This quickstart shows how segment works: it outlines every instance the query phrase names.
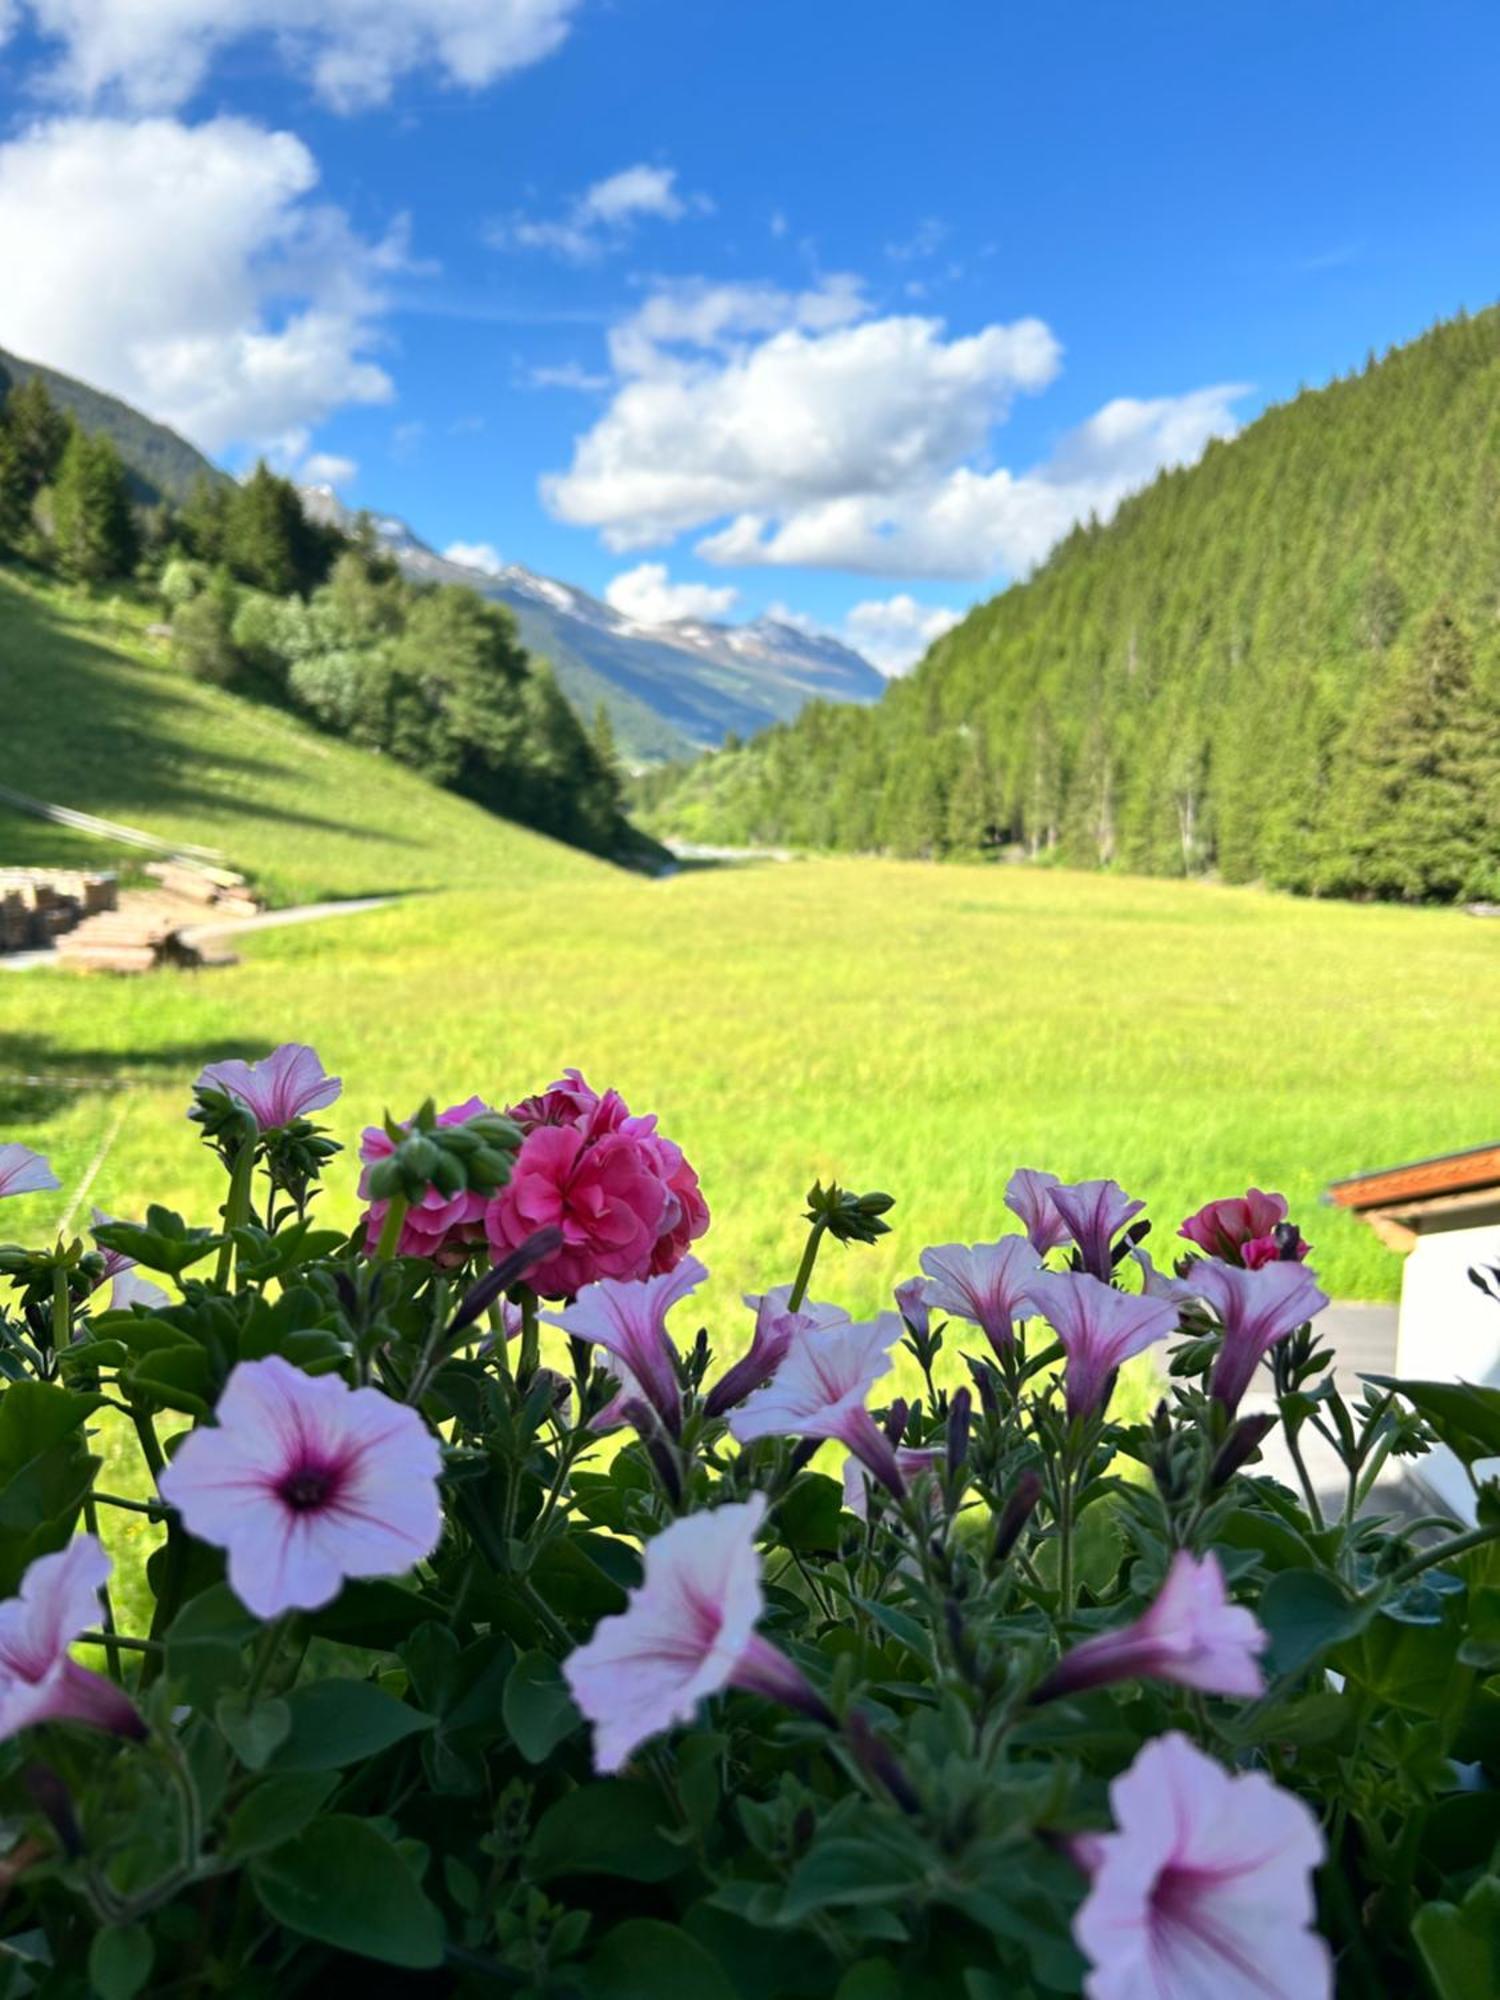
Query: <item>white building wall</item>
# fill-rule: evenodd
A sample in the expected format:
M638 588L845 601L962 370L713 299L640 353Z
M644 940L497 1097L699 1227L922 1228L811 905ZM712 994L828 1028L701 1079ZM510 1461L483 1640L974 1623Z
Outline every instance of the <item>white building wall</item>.
M1500 1262L1500 1224L1490 1222L1478 1227L1432 1229L1419 1236L1405 1263L1397 1347L1397 1374L1410 1379L1459 1380L1500 1387L1500 1305L1470 1282L1470 1268ZM1413 1464L1414 1472L1447 1506L1467 1520L1473 1520L1472 1491L1463 1467L1451 1452L1440 1448ZM1476 1466L1478 1477L1500 1474L1500 1458Z

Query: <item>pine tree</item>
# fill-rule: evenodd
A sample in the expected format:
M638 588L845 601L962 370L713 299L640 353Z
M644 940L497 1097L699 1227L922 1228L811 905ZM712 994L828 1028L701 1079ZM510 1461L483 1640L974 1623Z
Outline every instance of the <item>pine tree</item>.
M1328 884L1337 889L1414 900L1453 900L1500 863L1500 827L1493 814L1500 778L1500 716L1477 682L1469 635L1446 602L1431 611L1412 643L1393 658L1389 673L1376 683L1357 723L1345 778L1344 835L1328 862Z
M0 545L18 549L29 546L33 537L33 515L37 497L55 476L68 440L68 421L55 407L40 376L32 376L10 391L0 406Z
M138 544L123 464L111 440L101 433L90 435L74 427L63 452L53 494L53 539L58 563L65 573L85 582L101 582L129 575L138 557Z
M297 491L291 482L273 474L262 460L229 499L224 518L222 555L233 573L243 581L279 596L308 592L325 578L333 555L329 542L306 517Z

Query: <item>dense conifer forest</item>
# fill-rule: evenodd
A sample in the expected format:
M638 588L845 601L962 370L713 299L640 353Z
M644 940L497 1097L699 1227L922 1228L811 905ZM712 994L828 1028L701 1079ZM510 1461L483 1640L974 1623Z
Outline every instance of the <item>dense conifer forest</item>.
M1010 854L1157 873L1208 873L1317 893L1433 900L1500 895L1500 308L1447 323L1353 375L1269 410L1233 442L1213 444L1195 467L1162 475L1105 524L1081 525L1034 576L975 610L872 708L812 706L791 724L642 782L639 796L657 830L726 843L779 843L924 856Z

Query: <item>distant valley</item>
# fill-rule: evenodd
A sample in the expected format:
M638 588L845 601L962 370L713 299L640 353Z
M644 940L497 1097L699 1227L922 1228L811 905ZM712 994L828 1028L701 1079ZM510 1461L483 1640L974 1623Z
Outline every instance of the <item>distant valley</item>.
M609 714L622 752L632 763L660 762L721 744L729 734L747 735L795 715L811 700L868 703L881 697L887 682L866 659L831 636L807 632L769 617L738 626L698 621L649 626L637 623L586 592L511 564L496 572L461 565L438 554L397 517L372 514L373 532L411 578L468 586L514 612L527 651L549 660L567 697L587 719L601 701ZM314 518L352 532L359 517L328 485L301 488L304 508Z

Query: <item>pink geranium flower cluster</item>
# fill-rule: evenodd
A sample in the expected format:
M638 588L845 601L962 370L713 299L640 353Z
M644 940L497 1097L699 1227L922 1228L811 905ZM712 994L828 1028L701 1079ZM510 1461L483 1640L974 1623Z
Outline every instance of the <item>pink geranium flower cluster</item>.
M430 1259L439 1266L450 1267L462 1262L476 1246L484 1243L487 1196L465 1189L449 1196L430 1184L420 1199L411 1203L404 1215L396 1254ZM389 1208L389 1200L370 1200L371 1169L394 1152L395 1143L383 1127L371 1126L362 1133L359 1156L364 1163L359 1186L360 1196L370 1203L363 1218L367 1253L375 1253ZM439 1126L458 1126L493 1109L476 1095L437 1114Z
M1179 1234L1203 1250L1208 1256L1228 1264L1255 1270L1280 1259L1282 1255L1274 1231L1288 1219L1288 1202L1283 1194L1250 1188L1244 1196L1211 1201L1183 1222ZM1298 1234L1292 1262L1306 1259L1310 1246Z
M489 1201L484 1226L497 1261L542 1227L561 1229L564 1246L530 1273L528 1281L541 1296L567 1299L598 1280L634 1281L671 1271L708 1226L709 1215L696 1174L677 1145L659 1132L654 1116L634 1116L617 1091L594 1092L577 1070L570 1070L546 1091L511 1107L508 1114L526 1134L507 1185Z

